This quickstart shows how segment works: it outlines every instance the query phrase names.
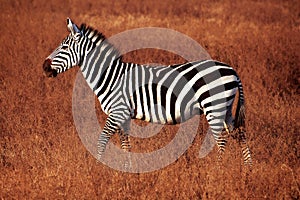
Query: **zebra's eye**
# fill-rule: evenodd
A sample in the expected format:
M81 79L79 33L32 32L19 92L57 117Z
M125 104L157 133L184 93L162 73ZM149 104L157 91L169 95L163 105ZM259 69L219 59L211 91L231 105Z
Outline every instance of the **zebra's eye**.
M74 41L78 42L81 36L81 33L76 33L73 37Z
M61 49L66 50L68 49L68 46L67 45L63 45L61 48Z

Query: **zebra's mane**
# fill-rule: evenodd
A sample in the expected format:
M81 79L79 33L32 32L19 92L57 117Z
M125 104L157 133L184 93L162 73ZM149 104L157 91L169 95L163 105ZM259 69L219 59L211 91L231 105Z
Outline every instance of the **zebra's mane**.
M117 55L118 58L121 58L121 55L118 49L116 48L111 44L110 44L106 38L102 33L95 29L91 27L86 25L87 24L81 24L80 31L91 40L92 40L95 45L95 49L96 48L103 42L110 47L111 51L111 53Z
M99 41L100 42L106 39L106 38L102 33L95 29L91 27L86 25L87 24L81 24L80 31L86 36L90 39L92 39L92 40L96 45Z

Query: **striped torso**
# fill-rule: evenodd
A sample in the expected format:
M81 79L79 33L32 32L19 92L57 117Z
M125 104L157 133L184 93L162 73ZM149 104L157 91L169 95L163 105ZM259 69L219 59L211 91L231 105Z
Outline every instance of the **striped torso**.
M89 85L97 96L104 112L108 114L113 110L115 111L119 109L121 114L125 109L130 112L130 117L150 122L166 124L174 124L183 122L189 119L194 115L203 113L206 114L217 107L223 107L232 102L237 89L237 77L235 72L231 67L219 62L208 60L176 65L155 67L123 62L113 56L104 62L98 62L92 59L81 67L83 74ZM220 100L216 105L212 105L213 100Z

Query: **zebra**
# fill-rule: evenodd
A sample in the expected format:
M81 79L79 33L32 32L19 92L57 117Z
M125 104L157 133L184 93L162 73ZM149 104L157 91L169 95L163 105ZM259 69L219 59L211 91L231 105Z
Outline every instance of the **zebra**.
M86 81L97 97L104 113L108 116L103 129L99 136L97 147L98 160L104 154L106 146L109 140L115 133L119 133L122 150L130 152L131 147L129 137L130 119L138 119L153 123L168 124L178 124L186 121L196 115L204 114L209 124L209 130L213 135L218 147L218 159L221 161L229 135L236 136L241 146L244 163L251 166L252 162L251 155L245 136L245 103L242 83L239 77L232 67L224 63L213 60L202 60L166 66L152 66L123 62L122 56L116 48L108 42L103 34L90 26L83 24L79 27L67 17L67 27L70 33L61 43L44 61L43 68L46 77L55 77L60 74L75 66L79 66ZM235 118L232 115L232 109L237 90L239 94Z

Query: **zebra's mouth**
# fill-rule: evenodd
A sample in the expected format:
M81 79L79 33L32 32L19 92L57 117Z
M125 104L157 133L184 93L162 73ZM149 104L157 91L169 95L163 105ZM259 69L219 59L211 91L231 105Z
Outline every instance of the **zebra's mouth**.
M50 59L46 59L43 65L44 75L48 77L55 77L57 76L57 72L56 70L51 68L51 61Z

